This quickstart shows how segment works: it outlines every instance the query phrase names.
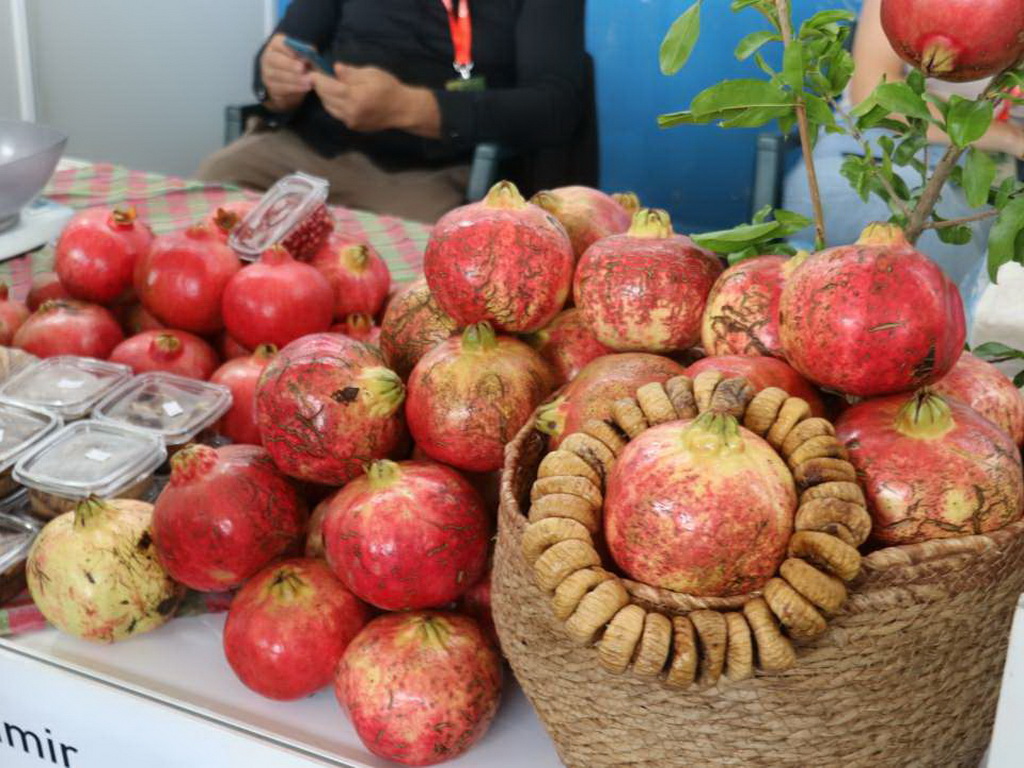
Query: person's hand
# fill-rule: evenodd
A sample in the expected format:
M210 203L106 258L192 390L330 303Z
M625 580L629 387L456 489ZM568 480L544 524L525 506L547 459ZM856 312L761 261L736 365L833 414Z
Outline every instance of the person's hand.
M335 79L317 72L312 75L313 87L328 113L352 130L360 132L373 132L391 129L399 129L426 136L436 135L439 128L439 119L436 99L428 89L407 86L392 75L376 67L359 67L335 63Z
M285 35L279 33L272 36L260 57L261 76L269 97L264 104L270 109L276 111L290 111L298 107L307 93L312 89L312 80L309 70L309 65L292 50L284 44Z

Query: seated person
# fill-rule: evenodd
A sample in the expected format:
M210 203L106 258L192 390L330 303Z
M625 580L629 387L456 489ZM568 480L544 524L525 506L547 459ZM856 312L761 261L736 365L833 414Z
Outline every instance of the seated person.
M463 203L474 145L493 141L524 150L568 144L583 114L585 60L582 0L294 0L256 60L256 89L271 125L251 132L203 161L198 178L266 189L282 176L297 170L324 177L331 183L331 203L428 222ZM319 72L284 43L285 35L314 45L332 66L333 73Z
M823 134L815 149L814 155L825 214L826 231L831 245L853 243L867 223L887 220L890 216L889 207L873 193L866 204L840 172L845 156L852 154L864 155L861 145L850 136ZM890 46L881 25L880 0L864 0L853 48L856 69L847 94L850 107L867 98L884 76L889 82L905 79L907 67ZM992 219L970 223L974 236L970 244L961 246L942 243L934 230L925 231L916 246L942 266L953 280L959 283L967 299L983 269ZM1024 127L1017 116L1005 121L997 121L977 144L980 148L1005 155L1005 173L1015 173L1013 158L1024 158ZM805 169L802 162L788 174L785 182L783 207L811 216L812 210ZM961 190L949 182L935 211L945 219L957 219L977 214L980 210L971 208ZM946 98L956 93L966 98L977 98L989 82L957 83L929 80L928 87L931 92ZM950 142L946 135L933 126L928 133L932 144L927 153L928 162L934 167ZM912 188L921 184L921 175L910 167L896 167ZM872 143L887 133L883 128L866 132Z

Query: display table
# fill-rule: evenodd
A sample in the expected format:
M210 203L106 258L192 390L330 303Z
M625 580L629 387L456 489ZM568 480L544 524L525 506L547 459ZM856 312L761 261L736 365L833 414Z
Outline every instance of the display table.
M77 209L95 206L133 205L142 220L148 223L158 234L186 227L200 220L215 206L257 196L233 186L206 183L132 170L108 164L76 163L57 170L42 194L58 203ZM333 207L338 230L363 238L375 248L388 264L395 282L402 283L415 279L421 271L422 255L430 228L419 223L342 208ZM0 263L0 279L8 283L14 296L21 298L27 293L34 274L52 269L53 251L47 247L26 256Z
M251 692L236 679L225 659L220 643L225 614L178 618L152 633L110 646L90 644L48 629L0 640L0 764L6 768L30 768L41 764L32 736L25 751L19 731L12 731L14 745L3 733L7 724L39 737L45 764L63 765L61 745L67 745L68 768L228 768L297 768L301 766L337 765L353 768L384 768L395 765L372 755L363 747L329 689L297 702L274 702ZM557 768L561 763L534 712L509 673L502 707L486 736L463 757L444 764L456 768ZM47 739L53 740L55 760L49 760Z

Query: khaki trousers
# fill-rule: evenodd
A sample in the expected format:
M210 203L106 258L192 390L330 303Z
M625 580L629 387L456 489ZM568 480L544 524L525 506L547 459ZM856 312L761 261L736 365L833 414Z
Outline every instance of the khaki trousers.
M433 169L385 171L361 152L345 152L333 158L326 158L318 154L290 130L255 130L206 158L197 172L197 178L207 181L224 182L264 191L284 175L300 171L325 178L330 184L330 203L432 224L447 211L464 203L469 174L469 164Z

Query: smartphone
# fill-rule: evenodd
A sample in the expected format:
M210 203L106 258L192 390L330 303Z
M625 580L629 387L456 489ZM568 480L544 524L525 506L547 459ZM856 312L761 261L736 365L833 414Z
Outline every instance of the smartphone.
M285 45L293 51L301 58L322 73L333 76L333 68L328 60L311 44L291 37L285 36L284 41Z

